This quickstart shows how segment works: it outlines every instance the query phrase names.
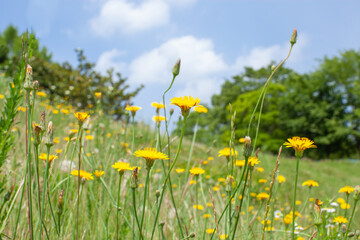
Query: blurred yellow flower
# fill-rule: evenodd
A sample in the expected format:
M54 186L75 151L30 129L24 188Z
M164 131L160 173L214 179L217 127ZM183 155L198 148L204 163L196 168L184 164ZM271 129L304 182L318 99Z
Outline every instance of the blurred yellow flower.
M61 154L62 150L63 149L56 149L55 152L59 154Z
M47 155L46 153L42 153L37 157L40 159L46 162L47 160ZM55 155L49 155L49 162L51 162L59 157Z
M58 110L54 109L52 111L53 114L58 114L60 112Z
M228 237L227 233L225 236L225 234L221 234L223 235L220 235L220 239L227 239Z
M225 148L219 151L218 153L219 153L218 157L222 156L229 157L230 155L230 148L226 147ZM234 149L231 149L231 153L232 157L235 153L236 157L238 154L236 150L235 151L234 153Z
M39 91L35 94L37 94L37 96L41 97L45 97L48 95L44 92Z
M341 203L340 206L342 209L350 209L350 204L349 204L345 202L343 203Z
M100 170L96 170L95 169L94 174L97 178L100 178L104 173L105 172Z
M61 109L61 111L60 109L61 113L65 114L69 114L69 110L65 109Z
M337 198L337 202L341 204L341 203L345 203L346 201L342 198Z
M278 175L277 179L279 183L282 183L286 181L286 178L284 176L280 175Z
M4 95L2 94L0 94L0 99L4 99Z
M346 187L342 187L339 191L339 193L342 193L343 192L347 194L348 195L354 191L354 188L350 186L344 186Z
M296 200L296 205L301 205L302 202L300 200Z
M87 135L86 134L85 139L89 140L93 140L95 138L91 135Z
M235 165L239 167L243 167L245 164L245 160L236 160Z
M179 173L179 174L184 172L185 170L186 169L178 168L174 170L178 173Z
M264 171L264 169L260 167L256 168L256 171L260 172L260 173Z
M287 214L287 216L286 214L283 220L286 225L290 225L288 224L292 223L292 215L291 214Z
M152 120L156 123L161 123L159 122L164 121L167 119L163 116L153 116Z
M189 170L189 172L193 175L198 175L206 173L204 172L206 171L198 167L195 167Z
M198 204L199 205L193 205L193 207L194 209L203 210L204 207L203 206Z
M84 112L77 112L75 113L74 114L77 119L78 119L79 123L83 123L90 115L88 113Z
M308 180L304 182L303 181L302 186L308 186L309 188L314 187L319 187L319 185L316 181L312 180Z
M209 110L205 107L201 105L197 105L194 109L194 111L198 112L199 113L207 113L208 111Z
M162 109L166 107L161 103L153 102L152 101L151 106L156 108L157 109Z
M118 170L120 174L123 174L125 170L132 170L132 168L131 168L129 163L121 162L123 161L119 161L115 163L112 165L112 169L113 168Z
M207 234L211 234L215 232L215 229L210 228L206 230L206 232Z
M261 183L267 183L268 180L266 179L259 179L258 182Z
M347 223L348 221L345 217L341 216L338 216L334 218L333 221L333 222L341 224L343 223Z
M95 97L98 99L100 99L102 95L102 93L100 92L94 92Z
M207 218L206 219L211 217L211 215L209 214L205 214L204 213L203 218Z
M244 143L245 142L245 138L240 138L239 141L240 143Z
M254 157L252 157L250 156L248 160L248 165L253 167L253 166L258 164L262 161L258 161L258 158Z
M72 170L71 173L71 175L75 176L79 176L84 179L89 180L93 180L93 178L92 174L83 170L77 171L79 170Z
M141 107L137 106L127 106L125 109L128 111L132 112L133 114L137 112L138 110L143 109Z
M269 194L268 194L264 192L257 194L256 198L259 200L264 200L269 198Z

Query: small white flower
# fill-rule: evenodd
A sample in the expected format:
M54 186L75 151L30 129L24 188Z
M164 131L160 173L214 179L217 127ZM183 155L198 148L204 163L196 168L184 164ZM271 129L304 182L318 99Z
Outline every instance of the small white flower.
M338 207L340 205L338 203L334 202L330 203L330 205L334 207Z
M326 223L325 228L330 228L331 229L335 227L335 226L331 224L327 224Z
M282 216L282 212L280 210L276 210L275 212L274 210L274 217L276 218L280 218Z
M327 213L333 213L337 210L334 208L328 208L326 209Z

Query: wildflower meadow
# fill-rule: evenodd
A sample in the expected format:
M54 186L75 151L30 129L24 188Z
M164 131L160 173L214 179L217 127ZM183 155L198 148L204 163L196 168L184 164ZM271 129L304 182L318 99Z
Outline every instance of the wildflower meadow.
M288 136L279 144L276 154L262 150L259 146L262 118L266 112L267 90L271 87L273 77L291 55L292 50L296 47L297 33L296 28L291 35L288 55L280 62L272 67L271 73L259 91L255 104L249 110L251 118L245 118L247 133L241 136L236 133L238 116L231 103L227 108L229 136L225 141L202 143L197 141L197 128L200 117L207 118L208 109L197 96L169 96L171 88L176 88L176 77L181 74L181 61L174 63L168 89L164 89L162 96L151 96L147 106L139 106L129 100L125 106L115 108L118 114L109 114L112 104L105 100L105 92L101 89L91 88L92 105L81 108L62 99L49 100L50 92L43 90L40 79L33 78L38 69L32 67L33 46L36 40L32 34L25 35L22 42L23 52L15 75L9 77L1 76L0 104L2 111L0 122L0 164L1 168L0 191L0 239L7 239L262 239L360 239L360 218L358 202L360 198L360 177L358 164L342 161L312 161L306 155L317 150L321 145L307 136ZM138 113L145 108L151 108L154 113L152 125L146 124L138 119ZM193 136L184 136L188 122L196 120ZM170 123L176 121L180 131L170 132Z

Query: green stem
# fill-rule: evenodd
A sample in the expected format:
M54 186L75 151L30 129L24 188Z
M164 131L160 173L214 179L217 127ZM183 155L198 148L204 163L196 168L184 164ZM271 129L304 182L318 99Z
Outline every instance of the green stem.
M143 202L142 214L140 227L141 229L142 230L144 219L145 214L146 200L148 187L149 181L150 170L152 169L148 168L147 171L146 179L145 188Z
M196 137L198 128L199 116L196 121L196 124L195 125L193 137L191 145L188 159L187 163L186 174L186 179L185 177L186 181L189 177L190 164L192 156L193 151L193 147L195 142Z
M138 219L136 207L135 189L136 188L132 188L132 195L133 207L133 211L134 217L136 220L137 225L139 230L139 232L141 239L143 239L141 227ZM134 228L133 231L134 233Z
M39 219L42 219L41 208L41 202L40 191L39 174L39 164L38 151L39 145L34 145L35 155L35 164L36 172L37 190L37 195L38 205L39 215ZM40 229L39 236L40 238L41 236L41 231ZM39 223L42 224L42 222ZM40 228L41 230L41 227Z
M298 180L299 164L300 157L298 156L297 155L296 171L295 180L294 189L293 202L293 206L292 223L292 240L296 239L295 238L295 215L296 199L297 182Z
M354 200L354 204L351 215L349 221L349 223L348 223L345 235L345 240L347 239L350 226L355 212L357 202L359 201L355 199Z
M50 148L48 145L47 149L47 153L46 168L44 173L44 177L43 182L44 180L43 187L43 192L41 208L41 215L40 222L43 223L43 221L46 209L45 202L46 197L45 194L47 190L46 191L47 185L47 180L48 176L49 162ZM40 228L39 239L41 239L42 225L41 223ZM45 225L44 226L45 228Z
M170 177L170 174L178 158L180 151L184 134L185 130L186 123L187 117L184 117L182 129L178 147L177 150L174 160L168 170L167 175L165 179L164 183L162 187L159 204L156 215L153 228L152 231L151 239L153 239L157 222L159 215L164 194L167 182Z
M79 162L78 167L78 189L77 206L76 223L76 239L79 239L79 217L80 199L80 189L81 179L80 174L81 164L81 160L82 142L82 137L83 131L80 132L79 143L78 161Z
M120 193L121 187L122 173L118 174L120 175L118 187L117 202L117 206L116 223L116 239L119 239L119 219L120 203Z

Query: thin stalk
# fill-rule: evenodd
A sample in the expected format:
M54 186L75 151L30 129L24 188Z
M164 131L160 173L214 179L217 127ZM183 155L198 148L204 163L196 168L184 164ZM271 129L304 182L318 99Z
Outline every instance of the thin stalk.
M79 142L79 146L78 159L79 163L78 166L78 190L77 207L76 224L76 239L79 239L79 217L80 199L80 189L81 179L80 175L81 163L81 159L82 141L82 135L83 131L80 132Z
M355 212L357 202L359 201L355 199L354 200L354 204L351 215L349 221L349 223L348 223L345 235L345 240L347 239L350 226Z
M28 90L26 91L27 109L27 118L26 133L27 131L26 146L27 163L28 167L28 216L30 232L30 239L33 239L33 226L32 205L32 192L31 183L32 185L31 176L31 148L31 112L30 95L30 91Z
M121 187L122 173L120 173L119 176L120 176L119 181L118 187L117 202L117 206L116 223L116 239L119 239L119 219L120 203L120 193Z
M145 214L146 200L148 188L149 182L150 168L148 168L147 171L146 179L145 188L143 202L142 214L140 227L141 229L142 230L144 219Z
M183 122L183 123L180 140L179 139L179 144L177 150L174 160L171 165L169 169L163 185L162 187L159 204L156 215L153 228L152 231L151 239L153 239L157 222L159 215L164 194L167 182L170 177L170 174L178 158L180 151L184 134L185 130L186 122L187 118L185 115Z
M297 158L296 169L295 181L294 188L293 202L293 206L292 223L292 231L291 236L292 234L292 240L296 239L295 238L295 215L296 199L297 182L298 180L299 164L300 157L298 156L295 157Z
M199 224L200 226L200 221L198 211L198 203L199 205L198 198L198 181L199 175L195 175L196 184L195 185L195 202L196 206L195 213L195 217L197 222L196 225L197 226L196 231L196 236L198 235L198 231L200 227Z
M347 208L349 200L349 194L346 194L346 205L345 210L344 217L347 218L347 209L349 208Z
M187 163L186 174L186 178L184 179L188 179L189 175L190 165L191 160L193 151L193 148L195 141L197 133L199 118L199 116L196 121L196 124L195 125L193 137L191 145L188 159Z
M46 191L47 185L48 174L49 166L49 162L50 148L51 147L47 146L47 153L46 168L44 174L43 192L41 208L41 213L42 213L40 218L40 222L43 223L43 221L46 209L45 202L46 196L45 194L47 190ZM39 239L41 239L42 231L42 225L41 223L40 228ZM44 226L45 228L45 225Z
M38 205L39 215L39 219L42 219L41 208L41 202L40 191L39 174L39 162L38 153L39 145L34 145L35 159L36 176L37 186L37 195ZM41 237L41 230L39 233ZM39 223L42 224L42 222Z
M135 189L136 188L132 188L132 194L133 210L133 214L137 224L139 231L139 232L141 239L143 239L141 227L138 219L136 207ZM133 234L134 232L134 227L133 229Z

